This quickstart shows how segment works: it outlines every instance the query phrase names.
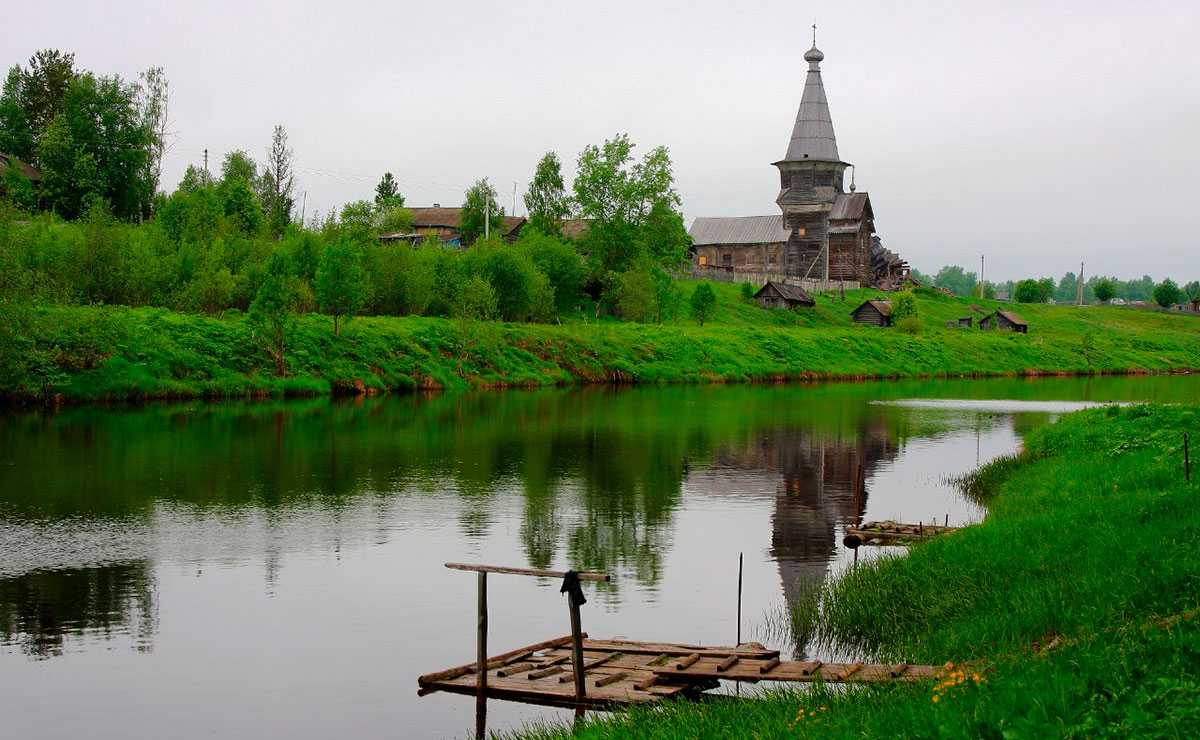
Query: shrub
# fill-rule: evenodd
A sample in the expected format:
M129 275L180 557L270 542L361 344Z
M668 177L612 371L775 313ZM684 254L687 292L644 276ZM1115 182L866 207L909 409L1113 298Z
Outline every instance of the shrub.
M691 317L701 325L711 318L716 306L716 297L710 285L706 282L701 282L693 291L690 302ZM743 283L743 287L749 287L751 283ZM743 290L743 294L747 291Z
M741 298L746 301L752 300L756 291L755 290L755 286L751 283L745 282L741 284L740 291Z
M895 325L898 330L903 333L913 335L919 335L923 330L923 325L922 321L918 316L910 315L902 318L896 321Z
M916 317L918 313L916 300L911 292L906 291L895 294L891 300L891 313L893 322L897 324L904 319L910 317Z

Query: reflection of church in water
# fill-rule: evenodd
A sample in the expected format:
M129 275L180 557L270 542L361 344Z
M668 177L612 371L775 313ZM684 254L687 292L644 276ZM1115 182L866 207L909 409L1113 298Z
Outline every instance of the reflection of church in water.
M882 465L894 460L899 452L882 419L866 423L855 436L827 435L794 429L764 429L744 445L726 445L715 455L714 464L725 484L751 495L774 496L770 555L778 564L785 598L790 602L798 596L802 584L823 581L839 549L838 533L843 526L860 522L867 505L866 481ZM745 471L744 477L733 471Z

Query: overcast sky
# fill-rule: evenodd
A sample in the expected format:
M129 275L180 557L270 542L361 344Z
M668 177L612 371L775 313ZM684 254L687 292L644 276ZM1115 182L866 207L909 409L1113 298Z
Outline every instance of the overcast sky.
M242 148L261 160L276 122L288 129L309 214L369 196L384 170L395 173L409 205L459 204L467 184L489 176L510 208L514 180L520 196L540 154L555 149L569 167L583 146L626 131L643 150L659 143L670 148L686 217L776 214L777 175L770 163L784 156L803 85L812 23L817 23L824 77L841 156L857 166L858 189L869 191L884 242L926 273L952 262L974 268L986 252L989 277L1000 279L1073 271L1086 259L1086 272L1200 278L1196 216L1200 206L1200 3L1192 1L1107 3L1103 2L721 2L387 2L78 2L3 0L11 29L0 36L3 62L22 64L37 47L74 51L79 67L132 78L149 65L163 66L170 81L174 144L166 162L165 185L173 188L188 163L198 163L206 146L213 166L227 150Z

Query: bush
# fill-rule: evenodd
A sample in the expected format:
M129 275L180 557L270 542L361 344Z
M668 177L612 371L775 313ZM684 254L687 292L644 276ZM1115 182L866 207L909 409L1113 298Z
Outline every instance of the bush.
M752 300L756 291L754 284L747 282L741 283L740 292L741 298L746 301Z
M922 321L918 316L910 315L902 318L895 322L895 327L902 333L913 335L919 335L923 330L923 325Z
M895 294L891 300L891 314L893 322L897 324L904 319L910 317L917 318L918 312L916 300L911 292L906 291Z
M701 282L693 291L690 303L691 317L701 325L711 318L716 306L716 296L708 282ZM743 287L749 287L751 283L743 283ZM747 291L743 290L743 294Z

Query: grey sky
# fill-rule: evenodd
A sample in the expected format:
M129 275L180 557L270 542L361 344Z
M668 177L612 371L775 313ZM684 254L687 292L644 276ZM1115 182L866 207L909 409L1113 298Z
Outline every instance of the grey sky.
M884 243L925 272L949 262L977 269L980 252L988 254L988 276L1000 279L1077 270L1081 258L1090 272L1200 278L1195 212L1200 206L1200 3L1192 2L796 2L388 2L64 2L3 0L13 27L0 37L4 64L23 63L37 47L73 50L81 67L131 77L149 65L163 65L171 82L174 144L164 180L172 188L188 163L242 147L261 160L275 122L288 127L310 213L369 196L383 170L394 172L410 205L458 204L464 188L477 177L490 176L509 207L514 180L520 195L540 154L555 149L571 170L579 149L624 130L644 149L662 143L671 149L686 216L775 214L776 170L769 164L783 156L803 86L811 23L818 23L823 73L842 158L857 165L858 189L870 191Z

